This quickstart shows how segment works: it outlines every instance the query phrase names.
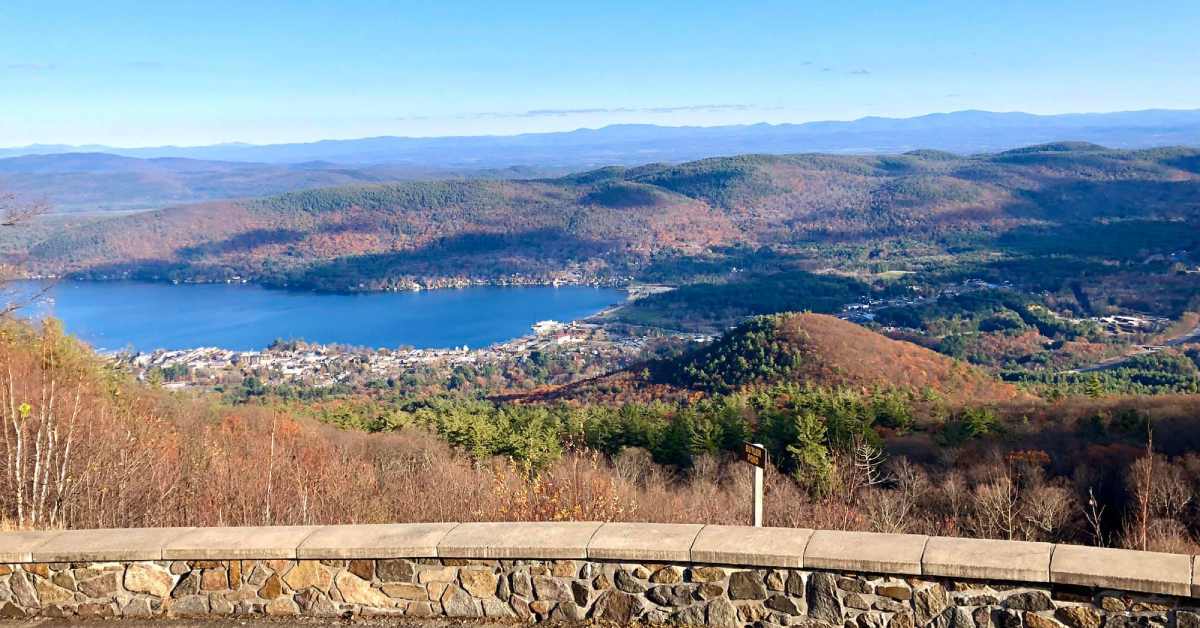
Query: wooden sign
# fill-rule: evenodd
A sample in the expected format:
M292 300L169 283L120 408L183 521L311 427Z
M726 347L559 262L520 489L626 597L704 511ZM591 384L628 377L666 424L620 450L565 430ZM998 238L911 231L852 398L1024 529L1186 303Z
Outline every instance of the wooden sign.
M767 453L765 447L757 444L749 443L745 443L742 455L743 461L759 468L765 468L767 463Z

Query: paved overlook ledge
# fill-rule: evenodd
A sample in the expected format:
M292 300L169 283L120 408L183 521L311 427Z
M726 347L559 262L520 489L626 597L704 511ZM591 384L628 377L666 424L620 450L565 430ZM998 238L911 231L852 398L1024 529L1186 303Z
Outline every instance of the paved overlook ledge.
M1116 626L1200 628L1200 586L1192 556L1028 542L794 529L682 524L558 522L554 523L426 523L422 524L81 530L0 532L0 617L305 616L491 617L526 620L641 622L733 626L797 625L868 628L1094 628Z

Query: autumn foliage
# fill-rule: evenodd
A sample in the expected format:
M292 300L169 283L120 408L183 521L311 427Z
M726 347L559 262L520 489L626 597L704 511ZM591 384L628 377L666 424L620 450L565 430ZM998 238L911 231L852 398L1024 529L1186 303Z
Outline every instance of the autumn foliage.
M9 323L0 328L0 399L4 422L0 451L0 517L7 526L46 528L251 525L494 520L627 520L669 522L747 523L750 516L750 469L719 449L693 455L687 466L657 464L647 449L626 445L607 455L567 440L559 453L531 466L528 460L479 454L449 446L447 438L415 424L377 433L333 428L276 406L224 406L208 398L166 393L129 380L49 323L38 330ZM1151 422L1173 432L1176 446L1194 432L1195 398L1160 398L1147 414L1132 412L1120 402L1044 405L1028 401L1026 419L1032 426L1072 425L1075 432L1009 431L1006 448L978 436L938 451L924 434L894 434L885 442L865 438L869 433L828 434L828 448L806 439L840 427L781 400L760 418L799 430L795 440L767 471L767 524L1106 544L1185 552L1194 551L1200 513L1194 498L1200 485L1200 458L1191 453L1133 445ZM1000 429L995 415L967 413L956 419L979 435ZM834 405L862 399L829 397ZM1089 430L1118 436L1088 438Z

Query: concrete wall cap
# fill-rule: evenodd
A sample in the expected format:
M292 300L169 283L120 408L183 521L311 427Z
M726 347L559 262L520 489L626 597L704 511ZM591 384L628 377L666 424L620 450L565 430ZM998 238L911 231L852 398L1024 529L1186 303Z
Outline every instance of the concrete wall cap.
M0 563L25 563L32 562L32 551L59 535L63 531L34 531L18 530L12 531L0 532Z
M1192 572L1191 597L1200 597L1200 572L1200 556L1195 556L1193 560Z
M555 522L507 523L503 522L216 528L170 528L0 532L0 563L109 562L156 560L320 559L381 558L586 559L657 563L671 562L826 570L866 573L1075 585L1143 593L1200 597L1200 558L1185 555L1042 543L859 532L689 524Z
M691 549L691 562L703 563L791 568L801 568L805 566L803 560L805 549L813 532L809 529L707 525L700 531Z
M698 524L608 523L604 523L596 532L588 546L588 558L619 560L634 560L656 562L689 562L691 558L691 547L704 525Z
M237 559L297 559L297 548L306 538L320 528L316 526L283 526L267 527L256 527L196 528L169 541L164 545L162 559L169 560L201 559L206 560Z
M947 537L930 537L925 549L922 561L923 575L963 578L1008 580L1035 583L1046 583L1050 581L1050 563L1053 545L1048 543Z
M295 550L298 559L422 558L434 558L438 556L438 544L458 523L418 523L414 524L364 524L321 527L305 538Z
M1183 555L1070 545L1057 545L1054 550L1050 568L1051 582L1055 583L1119 589L1132 591L1184 596L1190 595L1192 590L1192 558Z
M923 535L901 534L890 534L818 530L813 533L805 550L804 565L808 568L854 571L865 573L886 573L910 575L921 575L922 567L921 562L927 537Z
M492 559L515 558L546 559L583 559L588 557L588 543L601 526L600 522L530 522L518 523L477 522L461 524L448 533L438 546L439 556L454 558L475 558Z
M158 528L132 529L110 528L111 529L67 530L31 551L31 561L36 562L89 562L162 560L162 546L196 528Z

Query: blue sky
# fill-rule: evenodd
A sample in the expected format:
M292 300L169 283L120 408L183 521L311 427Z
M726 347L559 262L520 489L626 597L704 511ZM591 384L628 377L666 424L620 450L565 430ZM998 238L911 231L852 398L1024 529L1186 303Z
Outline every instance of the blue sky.
M202 2L4 0L0 5L0 147L38 143L98 143L127 146L245 141L259 143L387 135L511 134L636 122L689 125L851 119L867 115L904 116L969 108L1040 113L1200 107L1200 2L928 2L821 2L640 1L464 2L206 0Z

